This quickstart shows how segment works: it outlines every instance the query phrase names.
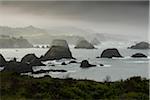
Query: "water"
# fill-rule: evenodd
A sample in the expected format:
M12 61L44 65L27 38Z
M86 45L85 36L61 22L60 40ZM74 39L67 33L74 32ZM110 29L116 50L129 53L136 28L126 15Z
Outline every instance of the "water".
M110 42L106 42L96 47L99 49L86 50L88 49L74 49L73 46L70 46L71 51L73 55L73 57L77 58L77 61L80 62L83 60L90 60L88 61L92 64L96 64L97 66L95 67L83 69L79 67L80 65L79 63L75 64L60 65L64 61L67 63L70 61L68 60L63 59L59 61L52 61L42 62L48 65L46 66L40 66L32 68L35 70L46 69L44 70L53 69L63 69L69 71L64 73L58 72L51 72L47 74L50 75L53 77L66 78L71 77L77 79L88 79L98 81L104 81L104 79L108 76L110 76L112 81L129 78L129 77L134 76L140 76L144 77L149 78L149 72L150 54L150 50L134 50L128 49L126 48L132 44L130 43L126 43ZM42 54L43 56L48 50L49 49L31 48L29 49L0 49L0 53L8 60L13 59L11 58L16 57L18 61L20 61L22 57L29 53L35 53L39 58ZM122 56L126 57L124 58L115 58L111 59L103 58L96 58L97 56L101 56L100 55L105 48L117 48ZM133 54L137 53L139 52L149 56L148 58L131 58L130 56ZM45 75L46 73L45 74L41 74L33 75L35 77L41 77ZM55 66L50 66L50 64L55 64ZM99 64L104 64L104 66L99 66Z

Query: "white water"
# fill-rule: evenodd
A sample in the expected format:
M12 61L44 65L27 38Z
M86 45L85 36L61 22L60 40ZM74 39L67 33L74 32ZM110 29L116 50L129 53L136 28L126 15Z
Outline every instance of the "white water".
M34 70L38 70L43 69L47 70L50 69L63 69L69 71L67 72L62 73L60 72L51 72L47 74L50 75L53 77L65 78L70 77L78 79L87 79L99 81L103 81L106 77L106 76L110 76L112 81L129 78L129 77L134 76L140 76L149 78L149 71L150 55L150 50L136 50L126 49L127 47L131 45L132 44L126 43L118 43L117 45L117 42L107 42L97 46L98 49L89 50L85 49L74 49L73 46L70 46L73 57L77 58L77 61L80 62L83 60L88 59L91 64L95 64L98 66L94 67L85 69L79 68L80 64L75 64L61 65L61 64L64 60L67 64L69 61L64 59L59 61L51 61L43 62L48 66L42 66L34 67ZM49 49L31 48L29 49L0 49L0 53L8 60L13 59L11 58L16 57L18 61L20 61L22 57L29 53L35 53L39 58L42 54L43 56L48 50ZM105 48L117 48L122 56L124 56L124 58L115 58L111 59L103 58L96 58L97 56L101 56L100 55ZM148 56L149 56L148 58L131 58L130 56L135 53L139 53L138 52L142 53ZM34 77L41 77L45 75L46 74L37 74L39 75L34 75ZM99 64L104 64L104 66L99 66ZM50 66L53 64L55 64L55 66Z

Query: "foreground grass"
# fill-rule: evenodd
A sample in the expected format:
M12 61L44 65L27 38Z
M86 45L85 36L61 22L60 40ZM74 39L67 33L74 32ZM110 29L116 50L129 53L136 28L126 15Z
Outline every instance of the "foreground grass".
M92 99L116 100L120 99L123 100L149 100L149 81L146 79L139 77L133 77L129 79L123 81L109 82L97 82L86 80L82 80L64 79L60 79L52 78L48 76L46 76L42 78L33 78L29 76L20 76L19 74L13 73L0 72L0 84L1 100L29 100L39 100L43 99L46 100L67 99L85 99L87 100Z

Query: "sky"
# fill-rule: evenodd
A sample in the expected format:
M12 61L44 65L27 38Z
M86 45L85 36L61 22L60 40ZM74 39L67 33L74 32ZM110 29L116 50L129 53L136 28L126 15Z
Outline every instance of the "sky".
M124 1L119 1L67 1L1 1L0 4L0 26L22 27L29 26L27 25L32 25L38 27L48 29L54 27L74 27L84 29L92 30L93 32L102 33L120 34L124 34L134 36L138 36L142 38L147 38L148 34L149 14L149 3L146 1Z

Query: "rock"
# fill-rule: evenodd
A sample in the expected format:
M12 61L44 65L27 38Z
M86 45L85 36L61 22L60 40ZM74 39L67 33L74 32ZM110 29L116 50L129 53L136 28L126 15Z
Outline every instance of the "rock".
M137 43L137 44L127 48L131 49L150 49L150 44L146 42L139 42L141 43Z
M95 48L92 44L85 40L81 40L78 44L77 42L77 45L74 47L77 48L90 49L94 49Z
M95 57L98 58L100 58L100 56Z
M63 61L61 65L68 65L64 62Z
M52 46L47 52L47 53L40 59L44 61L49 60L58 60L63 58L68 59L74 59L72 56L72 54L69 48L68 48L61 46Z
M118 57L122 57L119 52L116 48L108 48L110 49L106 49L102 52L101 57L102 58L107 58Z
M86 60L83 60L81 63L80 67L84 68L93 67L97 65L88 64L90 63Z
M141 53L137 53L135 54L134 54L130 57L137 58L142 58L140 57L144 58L142 57L146 58L147 56Z
M22 63L26 63L31 65L32 66L45 66L40 60L38 57L37 58L35 54L28 54L24 56L21 61Z
M1 67L5 66L6 62L5 58L1 55L3 54L0 54L0 67Z
M100 64L100 66L105 66L102 64Z
M6 72L12 72L21 73L32 72L33 70L32 71L32 66L26 63L17 62L13 61L10 61L6 63L6 66L5 66L3 71Z
M91 42L92 45L96 45L100 44L99 40L96 38L94 38Z
M77 61L70 61L69 64L73 63L77 63Z
M39 74L43 73L56 72L68 72L65 70L57 70L51 69L49 70L41 70L34 72L31 73L34 74Z
M51 44L53 45L51 46L59 46L69 48L68 44L66 40L56 39L54 40L53 40Z

